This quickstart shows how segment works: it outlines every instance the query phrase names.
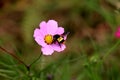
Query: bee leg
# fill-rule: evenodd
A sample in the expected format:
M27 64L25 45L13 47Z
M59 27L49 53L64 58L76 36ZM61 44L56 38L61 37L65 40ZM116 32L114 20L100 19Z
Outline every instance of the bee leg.
M61 44L59 42L58 44L60 47L61 49Z

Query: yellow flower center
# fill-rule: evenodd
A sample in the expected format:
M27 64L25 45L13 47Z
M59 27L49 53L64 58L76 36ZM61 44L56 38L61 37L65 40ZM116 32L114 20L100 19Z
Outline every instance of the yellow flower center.
M50 44L53 42L53 36L49 34L44 36L46 37L44 38L45 42L49 45Z

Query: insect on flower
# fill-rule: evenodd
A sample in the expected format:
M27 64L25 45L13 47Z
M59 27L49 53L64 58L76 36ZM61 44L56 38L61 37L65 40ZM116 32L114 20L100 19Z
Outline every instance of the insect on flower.
M63 43L66 41L68 33L64 33L64 28L62 27L58 27L58 23L54 20L49 20L48 22L42 21L39 26L39 28L36 28L34 31L34 32L33 36L36 42L41 46L41 50L44 55L53 55L51 54L55 51L59 52L63 51L66 47L67 46Z
M65 37L70 33L68 32L64 32L64 33L60 35L58 34L54 35L53 38L53 43L58 43L58 44L61 48L61 44L64 44L65 42L64 36Z

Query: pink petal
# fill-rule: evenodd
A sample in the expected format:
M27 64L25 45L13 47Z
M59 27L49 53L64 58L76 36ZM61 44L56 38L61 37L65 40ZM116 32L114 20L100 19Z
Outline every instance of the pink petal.
M56 21L54 20L49 20L47 23L47 33L53 35L54 35L57 29L58 29L58 25Z
M47 35L42 31L42 30L37 28L37 29L34 30L33 38L34 37L43 36ZM42 38L43 38L44 37L42 37Z
M43 47L45 47L47 44L43 41L45 40L39 37L36 37L35 40L37 43Z
M116 33L115 31L115 36L116 38L120 38L120 27L118 27Z
M43 53L43 55L52 55L53 51L54 52L53 48L49 45L46 46L41 48L41 50Z
M39 25L40 29L42 32L43 33L46 35L47 33L47 23L44 21L42 21Z
M64 51L63 50L67 47L63 44L61 44L61 46L56 44L52 44L53 49L58 52Z
M33 37L41 36L40 30L39 29L35 29L34 32Z
M46 46L47 45L44 41L44 36L40 29L35 29L34 32L33 37L34 35L35 40L38 44L42 46Z
M59 26L56 32L56 34L63 34L64 32L64 28L60 27Z
M115 35L117 38L120 38L120 32L116 32Z
M67 35L65 35L64 38L65 41L67 39Z

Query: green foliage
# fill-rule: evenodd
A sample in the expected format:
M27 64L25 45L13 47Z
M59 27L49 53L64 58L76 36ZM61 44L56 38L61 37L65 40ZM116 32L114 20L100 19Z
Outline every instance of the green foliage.
M116 14L114 13L114 9L110 9L106 7L105 8L101 2L103 0L65 0L55 0L51 1L47 0L30 0L33 2L30 2L23 12L23 17L21 23L20 22L21 27L22 39L25 42L18 41L19 45L15 49L16 52L21 54L19 54L20 59L24 61L27 64L29 64L37 58L40 53L40 49L37 49L38 45L33 43L33 32L35 28L39 26L39 22L43 20L47 21L49 19L54 19L59 21L60 22L60 26L64 26L66 30L70 31L70 36L69 34L67 45L67 49L65 52L61 53L54 53L53 55L49 56L43 56L36 62L31 66L29 71L23 64L22 64L11 56L1 51L0 52L0 80L120 80L120 76L119 59L120 55L119 54L119 41L115 40L113 33L117 24L119 21L119 16L117 13L117 20L118 22L116 22ZM104 37L106 37L105 43L102 40L98 41L100 38L98 38L102 36L96 33L103 33L102 31L97 31L98 25L103 23L107 23L109 26L110 24L109 29L110 29L107 36L105 36L106 34L104 33ZM15 44L14 40L16 43L19 38L16 41L14 38L10 38L11 36L12 35L8 36L4 36L0 37L0 45L5 45L6 41L11 43L13 45ZM100 16L96 19L94 19L94 14L96 14ZM83 32L82 29L86 29ZM105 28L103 28L103 32ZM10 50L13 46L10 48L9 46Z

